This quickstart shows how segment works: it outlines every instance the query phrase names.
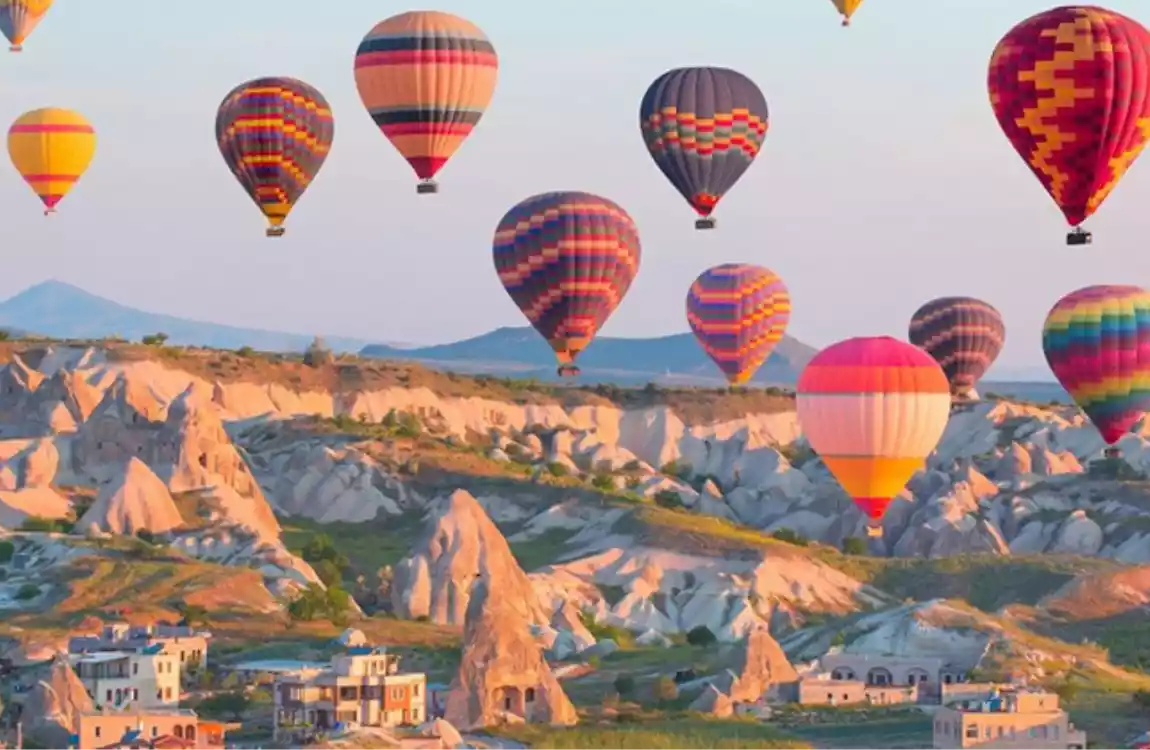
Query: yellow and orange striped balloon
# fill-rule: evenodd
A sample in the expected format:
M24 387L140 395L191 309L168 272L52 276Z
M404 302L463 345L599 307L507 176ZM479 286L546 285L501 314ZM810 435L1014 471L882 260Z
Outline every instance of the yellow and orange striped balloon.
M8 135L8 150L14 165L46 207L45 215L53 213L58 203L71 189L88 168L95 154L96 138L94 127L80 114L70 110L58 108L42 108L25 113L10 127Z
M53 4L53 0L0 0L0 30L11 43L10 52L22 52L22 44L36 27Z

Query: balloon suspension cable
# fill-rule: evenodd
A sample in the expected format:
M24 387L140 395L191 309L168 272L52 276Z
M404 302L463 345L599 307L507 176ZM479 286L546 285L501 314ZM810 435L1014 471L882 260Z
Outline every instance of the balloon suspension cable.
M700 218L695 221L695 228L698 230L705 230L714 229L716 225L716 220L712 217L709 216Z
M1075 227L1072 231L1067 234L1066 242L1068 246L1080 246L1092 244L1092 234L1088 232L1080 227Z
M434 194L438 193L438 184L433 180L429 178L418 183L416 192L421 195L426 194Z

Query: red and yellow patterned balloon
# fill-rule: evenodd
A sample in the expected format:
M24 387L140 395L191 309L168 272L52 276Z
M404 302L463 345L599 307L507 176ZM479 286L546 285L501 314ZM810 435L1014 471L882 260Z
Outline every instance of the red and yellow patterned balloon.
M1077 227L1099 208L1150 139L1150 33L1141 24L1121 14L1093 6L1064 6L1040 13L1018 24L999 42L990 61L988 84L992 108L1007 138L1036 175L1076 231L1070 234L1089 237Z

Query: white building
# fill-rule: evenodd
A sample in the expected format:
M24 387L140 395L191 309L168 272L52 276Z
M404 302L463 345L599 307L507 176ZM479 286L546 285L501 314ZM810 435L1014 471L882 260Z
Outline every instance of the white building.
M70 657L72 665L88 693L98 707L121 709L130 706L134 708L161 708L178 706L180 695L180 663L178 655L159 652L130 652L122 651L75 654Z

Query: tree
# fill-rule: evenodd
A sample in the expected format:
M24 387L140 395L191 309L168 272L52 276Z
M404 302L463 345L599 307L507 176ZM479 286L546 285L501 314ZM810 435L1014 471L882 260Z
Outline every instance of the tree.
M328 619L334 623L338 623L344 620L349 612L351 599L348 593L337 586L332 586L326 589L316 584L311 584L287 605L289 616L295 621L311 621L321 619Z
M154 534L149 530L145 528L140 528L135 533L136 538L145 543L150 544L155 544L156 540Z
M169 338L168 334L161 332L143 336L141 340L142 343L147 346L157 346L157 347L165 345Z
M199 703L198 710L202 715L224 716L232 721L242 721L243 715L250 705L250 698L241 690L216 694Z
M712 645L717 643L717 638L710 629L705 626L701 625L694 628L687 633L686 639L688 644L698 647L703 647Z
M8 540L0 540L0 564L7 564L13 559L15 552L15 544Z
M619 695L624 697L632 695L636 688L636 681L634 677L628 674L621 674L614 680L614 689Z
M654 686L654 694L656 699L661 702L673 701L679 696L679 690L673 679L665 675L658 678Z
M844 554L856 556L862 556L867 554L867 544L863 539L856 537L849 537L843 540L843 550Z
M185 601L177 605L176 609L185 625L193 628L199 625L206 625L208 622L208 612L206 608L200 605L192 604Z
M1150 710L1150 691L1144 690L1138 690L1132 696L1132 702L1140 709L1144 711Z
M323 582L325 586L330 587L339 584L342 580L342 572L338 566L329 559L322 559L312 566L319 578Z

